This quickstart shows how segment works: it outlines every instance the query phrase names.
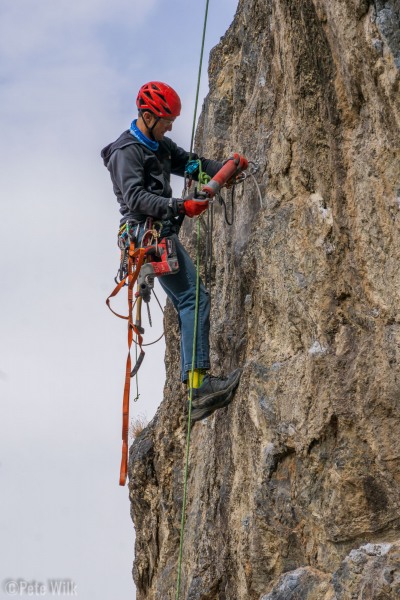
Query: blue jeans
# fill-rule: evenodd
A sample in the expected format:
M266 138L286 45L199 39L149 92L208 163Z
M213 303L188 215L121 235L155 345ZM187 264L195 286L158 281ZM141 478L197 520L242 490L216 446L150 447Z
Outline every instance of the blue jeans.
M179 321L181 345L181 377L183 382L187 381L192 366L193 341L196 298L196 270L195 265L176 234L171 234L167 237L172 237L176 245L176 250L179 263L179 271L175 274L158 277L159 282L177 311ZM209 294L200 280L198 321L196 341L195 369L210 369L210 364L209 352L210 304ZM140 241L145 229L141 226L139 237Z

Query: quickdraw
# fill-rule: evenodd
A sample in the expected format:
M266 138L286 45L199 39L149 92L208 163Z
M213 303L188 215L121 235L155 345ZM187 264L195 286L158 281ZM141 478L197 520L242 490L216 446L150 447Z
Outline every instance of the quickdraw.
M106 304L113 314L120 318L128 321L128 354L126 364L122 414L122 452L119 485L124 486L127 478L130 385L131 380L137 373L144 359L143 340L144 331L141 321L141 309L143 300L148 305L154 285L154 277L175 273L179 270L174 239L166 237L159 241L162 224L154 223L152 219L147 219L141 247L136 248L139 228L131 227L130 222L123 225L119 232L118 242L121 252L120 267L116 279L117 285L106 300ZM117 295L124 286L128 286L128 315L120 315L111 307L110 300ZM134 333L136 337L136 342L141 350L133 369L131 358L131 349ZM133 318L133 312L136 305L135 322ZM137 290L135 295L133 289L137 282Z

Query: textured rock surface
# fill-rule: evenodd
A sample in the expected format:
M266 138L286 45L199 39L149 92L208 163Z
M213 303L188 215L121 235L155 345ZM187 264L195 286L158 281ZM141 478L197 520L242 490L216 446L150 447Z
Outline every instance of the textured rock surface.
M244 372L233 404L193 427L181 597L190 600L334 600L399 598L400 482L400 283L399 2L356 0L241 0L232 27L212 53L209 68L210 88L198 129L197 145L206 155L224 158L236 150L258 161L263 207L251 179L237 194L234 226L226 227L219 206L215 211L212 327L212 360L217 374L243 364ZM168 351L165 397L155 419L130 449L130 496L137 535L134 573L138 600L174 599L179 536L186 421L185 391L178 380L177 321L171 308L166 313ZM191 226L185 232L190 246Z
M333 580L336 597L345 600L350 600L354 598L372 598L378 600L394 600L400 598L400 543L395 544L368 544L356 550L352 550L339 569L334 575Z
M383 600L394 600L400 598L400 543L395 544L368 544L350 552L332 578L328 575L310 567L301 567L296 570L284 574L270 593L262 596L261 600L338 600L366 599Z

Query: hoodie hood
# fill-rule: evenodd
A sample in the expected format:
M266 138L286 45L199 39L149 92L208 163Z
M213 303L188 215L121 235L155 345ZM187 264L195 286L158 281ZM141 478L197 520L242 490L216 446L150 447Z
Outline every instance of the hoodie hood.
M105 166L107 167L111 156L115 150L120 149L133 144L140 144L139 140L132 135L128 129L121 134L117 140L109 144L102 149L101 154Z

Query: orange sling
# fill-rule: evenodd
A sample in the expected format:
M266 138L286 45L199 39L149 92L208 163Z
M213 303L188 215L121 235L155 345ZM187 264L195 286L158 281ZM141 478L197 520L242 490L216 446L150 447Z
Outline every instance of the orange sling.
M116 287L106 300L106 303L110 310L118 317L128 321L128 354L126 364L125 380L123 398L122 439L122 452L119 485L124 486L126 482L128 461L128 446L129 414L130 386L131 377L136 374L143 360L145 354L142 347L143 339L140 331L133 321L133 309L134 305L133 292L133 288L137 280L148 249L142 248L135 249L134 242L130 242L126 277L120 281ZM116 296L125 284L127 280L128 288L128 316L120 315L113 310L110 305L110 299ZM131 348L134 332L137 337L137 342L140 348L140 355L133 369L131 363ZM138 298L139 303L142 298Z

